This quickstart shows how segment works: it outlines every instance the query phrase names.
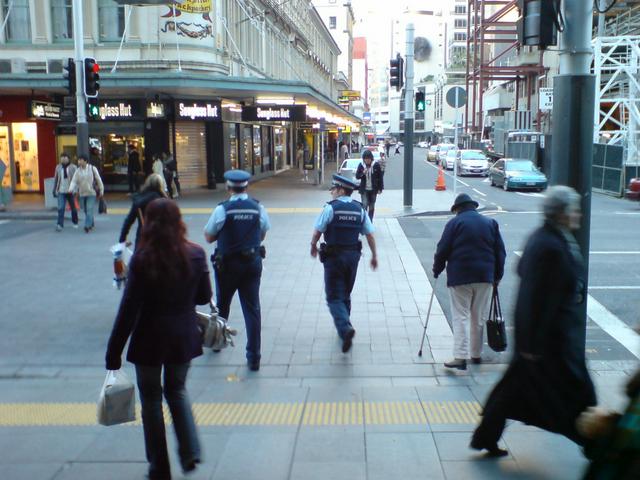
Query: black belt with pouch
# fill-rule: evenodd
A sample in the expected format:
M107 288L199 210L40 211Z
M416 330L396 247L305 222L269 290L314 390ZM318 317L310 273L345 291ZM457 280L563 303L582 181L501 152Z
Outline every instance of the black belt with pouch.
M324 242L320 244L319 253L319 258L321 263L324 263L327 258L335 255L343 251L356 251L360 252L362 249L362 243L363 242L359 241L355 244L351 245L329 245Z
M262 244L261 246L224 255L218 253L217 248L211 256L211 261L214 267L218 271L223 271L225 261L231 259L239 259L245 261L250 261L254 259L259 255L262 259L266 258L266 249Z

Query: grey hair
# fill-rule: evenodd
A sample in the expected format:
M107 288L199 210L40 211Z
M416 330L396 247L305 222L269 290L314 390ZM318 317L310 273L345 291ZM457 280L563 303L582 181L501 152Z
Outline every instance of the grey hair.
M155 191L159 193L166 198L166 194L164 188L164 179L158 173L153 173L148 176L142 188L142 191Z
M561 215L567 214L571 207L579 207L580 203L580 196L573 188L563 185L557 185L548 188L546 195L543 201L543 212L545 220L555 224Z

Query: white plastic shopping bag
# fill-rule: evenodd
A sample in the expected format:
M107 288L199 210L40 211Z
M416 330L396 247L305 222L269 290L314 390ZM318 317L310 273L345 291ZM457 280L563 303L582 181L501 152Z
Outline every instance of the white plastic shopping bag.
M128 271L128 265L132 255L132 251L128 247L126 243L119 243L114 245L110 249L111 253L113 254L114 270L113 286L119 290L123 286L127 279Z
M97 411L98 423L107 426L135 421L135 389L134 385L122 369L108 371L99 397Z

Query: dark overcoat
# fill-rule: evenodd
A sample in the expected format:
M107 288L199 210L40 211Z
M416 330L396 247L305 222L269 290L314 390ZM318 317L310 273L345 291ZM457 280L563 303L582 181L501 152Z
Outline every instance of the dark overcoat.
M383 171L380 162L376 161L372 163L372 170L371 175L372 191L379 194L383 191L384 187ZM356 172L355 177L360 180L360 184L358 190L360 194L364 194L366 190L366 180L365 165L362 161L358 166Z
M154 190L147 190L139 193L134 196L132 202L132 206L128 214L123 223L119 239L120 244L121 243L125 242L130 229L134 222L138 221L138 228L136 232L135 245L138 244L142 228L141 217L143 218L148 204L155 199L164 198L162 194Z
M116 369L119 365L120 357L129 336L131 336L127 357L128 361L137 365L158 366L165 364L183 364L202 354L202 337L196 321L195 306L207 304L211 300L212 292L205 252L199 245L189 243L187 247L190 264L189 275L162 291L148 281L142 270L139 256L144 252L136 250L131 260L129 274L126 286L108 344L106 359L107 369Z
M575 419L588 407L596 404L595 390L586 365L585 351L586 317L583 310L586 299L585 269L575 240L550 224L545 224L534 232L528 240L518 267L520 282L515 311L515 335L514 356L504 377L496 386L487 401L487 410L492 402L497 402L505 411L506 417L564 435L580 444L584 443L582 437L576 432Z

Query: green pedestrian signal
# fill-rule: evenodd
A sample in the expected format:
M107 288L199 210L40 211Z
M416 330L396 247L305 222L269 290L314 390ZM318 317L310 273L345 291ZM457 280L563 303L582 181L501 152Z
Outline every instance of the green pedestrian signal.
M425 111L426 105L425 97L425 93L421 91L417 91L415 95L415 110L421 112Z
M96 99L90 99L87 103L87 117L91 119L98 119L100 115L99 108L98 104Z

